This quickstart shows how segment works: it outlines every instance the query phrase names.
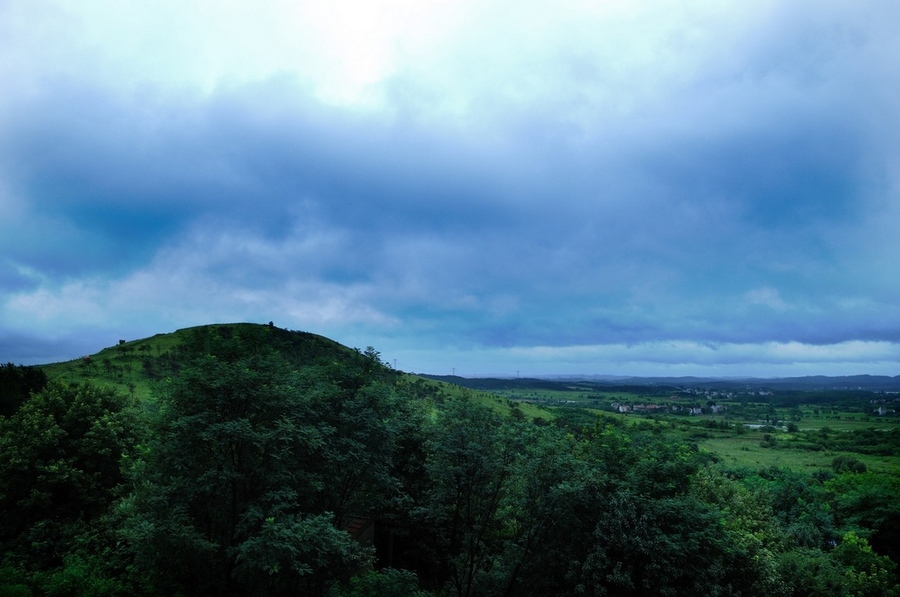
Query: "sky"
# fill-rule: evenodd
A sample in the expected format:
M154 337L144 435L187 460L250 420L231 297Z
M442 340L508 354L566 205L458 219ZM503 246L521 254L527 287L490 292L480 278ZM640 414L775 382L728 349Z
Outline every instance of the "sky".
M246 321L317 333L352 347L375 347L386 361L404 371L465 375L636 375L774 376L867 374L900 375L900 41L900 6L893 0L761 0L754 2L643 0L331 0L327 2L214 0L0 0L0 362L39 364L77 358L117 343L200 324Z

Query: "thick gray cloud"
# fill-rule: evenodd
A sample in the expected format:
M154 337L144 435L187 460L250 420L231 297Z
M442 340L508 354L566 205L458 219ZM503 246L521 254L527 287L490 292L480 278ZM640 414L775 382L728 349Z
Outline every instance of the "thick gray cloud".
M338 61L328 78L260 49L233 71L193 57L166 62L174 49L149 59L129 45L131 37L95 26L60 35L75 48L68 59L48 36L56 19L46 6L7 14L47 24L30 36L24 26L7 25L6 49L30 68L3 61L0 76L10 90L0 110L0 360L39 362L66 352L92 352L116 340L212 321L252 320L319 332L357 347L372 344L410 370L446 369L449 354L471 373L509 371L518 362L536 372L656 373L658 368L696 373L882 372L897 366L895 342L900 341L900 283L890 268L900 254L897 105L900 51L892 33L900 15L888 2L854 6L775 2L729 11L697 2L678 9L650 1L594 13L569 5L541 20L536 6L478 8L466 4L452 20L458 27L426 43L392 20L384 37L418 45L423 52L356 66L340 61L354 54L338 44L321 55ZM191 19L207 57L232 51L207 24ZM123 18L114 23L148 36L153 28ZM50 44L42 53L25 55L40 39ZM500 30L490 25L511 9ZM236 20L222 30L242 30Z

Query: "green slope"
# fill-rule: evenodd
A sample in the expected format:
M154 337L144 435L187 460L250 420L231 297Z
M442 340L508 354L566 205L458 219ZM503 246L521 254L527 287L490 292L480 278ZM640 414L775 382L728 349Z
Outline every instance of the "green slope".
M221 334L229 334L239 331L256 331L259 341L271 343L299 366L319 362L324 359L338 362L351 357L358 352L329 339L312 333L285 330L273 326L245 323L213 324L180 329L171 333L157 334L148 338L120 342L91 355L69 361L40 366L49 379L73 383L88 381L102 387L111 387L140 399L152 398L155 386L167 378L177 374L180 360L180 348L194 333L213 330Z
M148 338L122 342L103 349L95 354L64 362L40 366L50 379L71 383L89 381L95 385L112 388L141 400L152 400L157 387L168 377L177 376L181 347L196 333L206 331L228 334L239 332L254 332L258 341L270 343L287 357L288 361L299 367L325 361L338 364L358 356L358 351L322 336L306 332L285 330L274 326L246 323L212 324L180 329L174 332L157 334ZM547 420L556 418L551 411L526 403L516 402L488 391L470 390L452 383L398 372L397 382L419 397L432 400L438 408L444 401L458 398L466 391L477 402L502 415Z

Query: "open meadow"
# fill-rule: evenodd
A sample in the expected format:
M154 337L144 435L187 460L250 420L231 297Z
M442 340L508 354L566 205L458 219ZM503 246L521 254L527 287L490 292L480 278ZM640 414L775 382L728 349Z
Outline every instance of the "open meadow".
M872 472L900 475L900 417L893 410L893 395L869 392L813 391L805 393L736 389L710 391L670 387L605 387L587 382L540 382L528 386L528 380L508 380L507 387L492 387L493 394L527 405L539 405L548 410L582 408L607 420L616 420L625 425L653 424L685 436L716 456L721 466L758 468L779 467L808 472L831 471L833 460L841 455L856 458Z

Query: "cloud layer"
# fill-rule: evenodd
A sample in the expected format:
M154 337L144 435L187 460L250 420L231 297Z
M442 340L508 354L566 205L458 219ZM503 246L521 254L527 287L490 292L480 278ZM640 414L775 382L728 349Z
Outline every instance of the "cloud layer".
M652 1L562 4L550 11L535 2L433 2L272 4L136 2L117 9L102 3L0 3L0 192L0 361L35 362L72 358L128 338L214 321L258 321L317 332L354 346L373 345L405 370L464 373L791 374L900 373L900 280L894 272L900 253L900 121L895 89L900 88L900 11L890 2L763 2L742 8L701 1L678 4Z

